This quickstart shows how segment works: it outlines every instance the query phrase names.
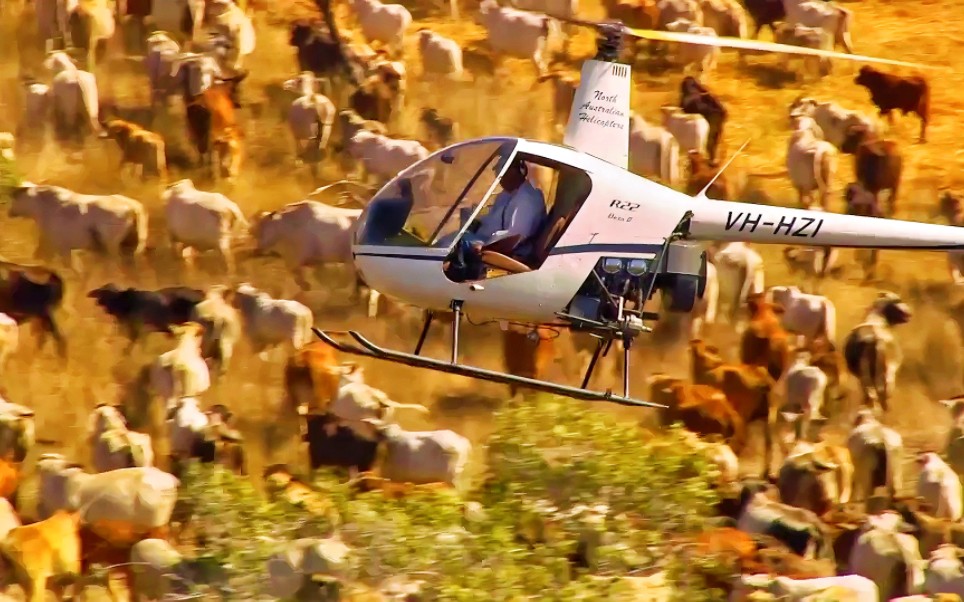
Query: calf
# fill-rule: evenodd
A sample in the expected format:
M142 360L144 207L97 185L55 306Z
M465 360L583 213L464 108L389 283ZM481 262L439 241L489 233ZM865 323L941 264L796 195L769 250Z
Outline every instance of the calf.
M765 289L765 279L762 256L746 243L738 242L724 243L718 250L713 250L712 259L717 269L720 288L721 306L726 306L726 314L730 322L740 329L743 323L741 312L750 294L764 293Z
M889 190L887 217L894 217L896 213L896 201L902 172L903 160L895 141L878 139L873 131L859 124L848 129L841 151L855 156L855 174L858 182L865 191L873 194L875 206L879 204L878 195L884 190Z
M440 116L437 110L433 108L424 108L421 113L419 120L429 138L435 146L437 148L445 147L453 143L459 137L458 128L458 124L450 118Z
M774 381L779 380L789 366L791 359L791 345L788 334L781 324L782 308L766 301L762 293L748 296L747 302L750 313L750 320L740 339L740 359L744 364L765 367Z
M184 287L168 287L154 291L131 288L121 289L111 282L89 292L87 296L95 301L100 308L117 321L122 333L129 339L128 353L140 339L143 334L153 332L171 333L171 326L188 322L196 305L205 298L205 293L201 290Z
M792 182L798 194L800 207L811 208L814 193L818 193L820 205L825 211L829 209L829 196L837 166L837 150L832 144L819 138L815 132L813 119L805 116L793 117L794 129L788 143L786 165Z
M784 543L791 551L806 558L816 558L834 562L832 543L828 539L825 526L813 512L802 508L797 508L771 499L758 487L744 486L740 501L741 510L737 528L745 532L753 534L769 535Z
M767 297L775 304L783 308L781 318L782 326L792 333L803 335L808 344L821 337L830 343L834 343L836 339L836 310L833 302L824 296L803 293L796 286L773 286L767 292Z
M692 76L685 76L680 85L680 99L678 105L684 113L698 114L703 116L709 126L706 145L706 151L710 159L711 165L715 165L718 157L719 146L727 116L727 112L722 102L705 87Z
M663 119L663 127L675 137L679 144L681 150L688 152L692 150L701 153L706 153L709 128L708 122L700 114L688 113L683 112L679 107L664 104L661 108Z
M315 320L311 310L299 302L285 299L276 299L246 283L242 283L233 291L232 304L240 313L244 329L244 335L257 353L262 354L266 349L287 343L295 350L300 349L312 340L313 335L311 329Z
M647 381L651 400L668 408L660 413L660 421L665 427L679 420L689 430L700 435L720 434L726 439L735 453L740 453L746 442L746 426L743 417L732 407L724 393L715 387L708 385L687 383L681 379L658 373L649 377Z
M925 452L918 455L917 462L921 471L918 478L917 487L917 494L932 510L933 515L937 518L945 518L955 522L960 520L964 514L964 501L962 497L960 477L936 454L932 452Z
M293 100L287 112L288 126L295 143L295 155L299 163L310 163L315 170L318 163L322 159L327 147L330 135L336 116L335 106L328 97L316 91L316 80L314 74L309 71L304 71L298 77L284 82L284 88L299 93L298 97Z
M815 444L804 441L798 441L785 460L780 470L777 484L780 492L780 498L784 503L813 511L817 516L822 516L839 505L849 503L854 468L848 450L842 447L832 446L822 442Z
M325 412L336 419L339 425L352 429L358 436L372 440L377 440L377 426L367 423L369 419L389 422L394 420L394 413L400 409L411 409L428 414L428 409L419 404L403 404L393 401L382 391L365 383L363 369L353 363L340 369L341 374L336 394L328 400L316 399L321 411Z
M506 7L500 7L495 0L483 0L480 4L476 19L486 29L488 43L495 54L528 59L532 62L540 76L546 72L546 48L551 31L555 28L555 23L550 17Z
M850 567L852 573L873 580L878 586L881 600L889 600L919 590L923 583L922 559L918 547L918 543L914 537L905 532L908 528L897 513L888 511L877 515L868 516L851 554Z
M693 383L711 385L722 391L746 425L756 421L764 421L765 449L765 459L763 463L763 477L768 476L774 453L773 443L776 431L779 406L771 393L775 385L774 379L769 375L766 369L758 366L730 365L724 363L717 349L696 338L690 342Z
M144 129L133 123L118 119L112 119L106 123L105 136L115 140L121 151L121 174L126 165L130 164L141 178L145 180L148 175L155 175L165 182L167 178L167 172L164 140L159 134Z
M148 435L128 430L125 420L118 408L105 404L99 404L91 415L88 428L88 442L91 448L92 466L96 472L106 472L112 470L137 466L152 466L154 460L151 440Z
M202 344L202 355L216 366L218 374L224 375L233 356L233 351L241 337L241 321L240 314L231 304L233 293L225 285L213 285L207 291L204 299L193 308L190 320L199 323L203 327Z
M0 542L0 557L10 565L13 580L22 588L28 602L43 602L48 587L53 590L57 600L63 599L63 586L59 581L65 577L75 581L82 576L80 526L80 512L60 510L47 518L29 525L18 526L10 530Z
M169 239L175 253L189 263L195 252L214 250L220 253L229 274L234 274L235 266L232 244L236 238L247 231L248 223L237 204L222 193L197 190L190 179L182 179L170 185L161 193Z
M840 150L846 139L848 132L852 126L863 126L872 132L876 130L871 118L859 112L846 109L835 102L822 102L809 97L797 97L790 106L789 111L790 117L801 116L807 116L812 118L821 131L824 139Z
M714 181L717 174L717 169L711 166L710 162L697 150L691 150L687 153L690 163L689 176L685 192L694 196L706 189L705 195L709 198L717 200L732 200L731 190L725 173L721 173Z
M892 497L903 488L903 466L902 462L903 446L902 438L898 432L882 424L874 415L870 409L864 408L858 412L847 440L847 444L854 466L854 480L852 500L857 501L865 501L877 487L884 487Z
M393 177L416 162L428 157L429 152L419 141L394 139L364 130L359 130L348 140L347 149L348 154L355 159L366 174L371 174L381 178L388 178Z
M376 428L379 442L385 446L384 456L378 463L376 470L380 477L396 482L417 484L442 483L458 489L462 474L468 462L471 446L468 439L450 430L420 431L407 431L395 424L387 423L378 419L364 419Z
M852 329L844 341L844 354L848 370L860 381L863 391L864 403L872 407L878 407L884 411L888 410L888 401L896 386L896 377L903 359L901 349L892 331L895 326L906 323L911 319L912 313L910 309L897 294L890 292L881 292L870 307L863 321Z
M651 124L638 115L633 114L630 121L629 155L630 159L629 168L632 173L649 177L657 177L665 186L675 186L679 180L679 144L672 134L663 127Z
M412 15L405 7L399 4L386 4L378 0L352 0L351 5L357 17L361 27L361 32L367 40L382 42L392 51L398 53L402 52L402 44L406 30L412 24Z
M177 401L175 406L169 411L167 420L173 473L177 477L187 459L197 458L201 463L217 463L241 475L246 475L242 445L243 439L237 431L229 426L233 414L224 406L219 404L204 412L199 408L197 399L193 397L183 397Z
M930 94L928 81L920 76L900 76L883 72L871 66L862 66L854 81L857 85L867 88L871 95L871 100L878 108L881 116L887 116L890 122L893 123L893 111L898 110L903 114L914 113L920 117L921 123L919 142L926 142L926 128L929 120L930 102Z
M791 422L799 421L798 436L806 440L812 439L811 426L815 423L820 426L827 419L821 414L827 391L828 377L820 368L810 364L811 357L809 351L797 349L793 362L789 365L783 378L784 390L784 403L780 410L783 418Z
M462 79L463 70L462 48L455 40L448 38L424 28L418 31L418 45L421 57L423 74L430 74L445 77L454 80Z

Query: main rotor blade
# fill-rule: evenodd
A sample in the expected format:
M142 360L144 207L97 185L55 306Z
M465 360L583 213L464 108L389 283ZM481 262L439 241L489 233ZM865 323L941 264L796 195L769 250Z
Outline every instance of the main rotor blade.
M677 42L729 48L804 55L831 58L837 58L854 61L877 63L926 69L942 69L936 66L882 58L824 50L807 48L777 43L721 36L705 36L697 34L680 33L648 29L637 29L624 27L624 33L640 38L657 41Z

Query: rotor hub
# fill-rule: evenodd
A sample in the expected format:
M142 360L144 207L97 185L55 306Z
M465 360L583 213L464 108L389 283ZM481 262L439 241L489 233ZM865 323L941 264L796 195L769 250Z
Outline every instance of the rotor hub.
M617 62L619 57L622 46L624 31L624 27L621 22L601 23L599 29L600 35L597 39L597 54L593 60L612 62Z

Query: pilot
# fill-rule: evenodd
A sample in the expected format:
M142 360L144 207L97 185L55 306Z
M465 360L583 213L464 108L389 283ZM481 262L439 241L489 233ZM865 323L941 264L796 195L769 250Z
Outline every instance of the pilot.
M467 232L462 240L462 244L469 245L476 251L499 240L516 235L520 236L519 241L510 252L515 255L526 255L531 250L532 242L546 218L547 211L543 192L528 179L528 169L526 163L516 158L499 180L503 190L497 196L487 214L481 217L474 232Z
M499 180L503 190L497 196L487 214L483 216L464 235L456 247L453 260L445 264L446 273L456 282L484 279L486 269L481 259L481 248L518 234L519 239L511 248L502 250L507 255L523 256L531 252L532 244L547 216L544 193L528 180L528 169L524 161L516 158Z

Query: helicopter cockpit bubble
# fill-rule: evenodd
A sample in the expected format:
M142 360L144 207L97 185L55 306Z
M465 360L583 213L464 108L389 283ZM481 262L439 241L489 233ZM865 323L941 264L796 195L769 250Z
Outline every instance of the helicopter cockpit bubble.
M500 177L515 152L518 140L509 138L490 138L456 144L439 151L405 169L376 193L369 203L359 222L355 240L355 245L366 245L447 249L451 247L498 183Z

